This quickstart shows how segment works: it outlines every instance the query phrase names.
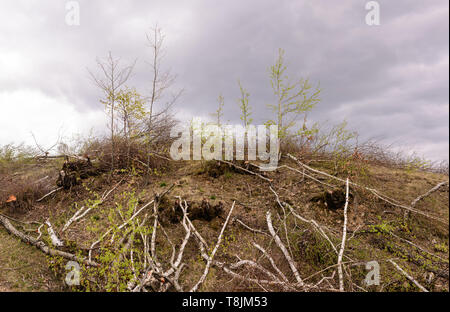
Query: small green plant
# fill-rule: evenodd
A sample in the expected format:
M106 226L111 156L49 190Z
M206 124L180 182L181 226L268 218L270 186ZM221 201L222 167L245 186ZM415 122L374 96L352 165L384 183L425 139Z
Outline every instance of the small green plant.
M406 171L406 172L411 173L420 170L426 170L431 168L431 162L425 159L414 154L413 155L408 157L405 161L406 163L404 167Z
M382 223L374 225L369 225L369 232L374 233L389 234L395 229L394 226L385 221L382 221Z
M240 105L241 114L240 118L243 122L245 127L252 123L253 119L249 116L251 116L251 108L249 105L249 101L248 99L250 95L243 87L240 81L238 81L239 86L240 90L241 96L238 101Z
M232 246L237 240L235 235L233 232L228 235L224 235L223 240L221 244L222 252L225 254L227 254L227 252L230 246Z
M115 206L110 208L107 219L109 224L110 233L107 237L103 237L104 230L98 233L101 242L107 241L107 244L102 245L94 259L101 266L95 267L89 267L83 266L81 272L81 287L87 291L126 291L130 282L134 281L135 276L140 276L143 272L143 260L146 256L142 247L142 238L152 233L152 227L144 225L141 219L137 217L128 222L128 227L119 228L124 220L129 220L135 211L138 204L139 200L134 191L126 191L115 197ZM129 243L123 244L124 239ZM133 257L129 257L132 251Z
M93 215L92 218L93 221L97 221L100 220L100 216L96 215Z
M223 116L224 98L222 95L219 95L218 100L218 108L214 114L211 114L215 117L217 124L217 126L221 127L221 120Z
M445 253L448 253L448 247L444 244L446 243L442 243L438 244L435 244L434 247L435 250L438 251Z
M224 178L229 179L231 179L233 177L233 173L232 172L227 170L227 171L224 172Z

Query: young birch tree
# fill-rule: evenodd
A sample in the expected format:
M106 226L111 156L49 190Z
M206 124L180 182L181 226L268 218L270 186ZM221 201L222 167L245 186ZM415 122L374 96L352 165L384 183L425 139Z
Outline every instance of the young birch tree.
M119 118L121 119L123 124L122 129L123 134L127 147L127 165L130 166L130 142L131 138L138 132L138 125L141 120L143 120L146 114L144 107L145 102L142 96L137 92L135 88L125 87L118 92L117 97L117 109Z
M160 116L167 112L170 108L180 97L183 91L182 89L177 92L170 95L169 99L166 99L164 109L157 114L155 114L155 105L163 100L168 90L172 87L176 80L176 76L171 74L170 70L162 71L162 60L165 55L165 51L163 48L165 37L161 30L157 25L152 28L150 32L146 34L147 39L152 55L152 60L150 63L152 73L151 80L151 88L149 100L149 108L147 130L148 151L147 166L150 171L150 159L152 138L152 134L154 126L154 120L156 116Z
M218 109L216 111L215 115L217 122L217 126L220 127L221 127L221 119L223 116L224 98L222 95L219 95L218 100Z
M111 144L111 170L114 171L115 145L114 139L115 133L115 114L117 94L121 88L129 78L135 65L136 61L130 65L122 67L120 65L120 59L113 57L111 52L109 52L107 57L102 60L97 58L97 64L100 70L100 75L96 75L88 69L89 74L96 86L100 88L104 94L104 98L100 100L105 106L107 112L110 116Z
M238 81L239 86L241 95L238 101L240 105L241 113L240 119L243 121L245 129L250 124L251 124L253 120L250 116L251 116L251 109L249 105L249 98L250 94L244 89L240 81Z

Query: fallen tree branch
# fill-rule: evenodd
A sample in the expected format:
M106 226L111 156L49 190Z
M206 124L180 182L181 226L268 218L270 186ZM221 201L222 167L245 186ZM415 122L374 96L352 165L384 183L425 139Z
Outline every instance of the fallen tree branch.
M68 229L68 228L72 223L77 221L81 219L90 211L103 203L106 199L120 184L123 180L122 178L112 189L105 194L103 194L99 202L98 202L94 204L90 207L86 209L85 206L82 206L66 223L61 231L62 232L63 232Z
M418 203L417 202L428 196L439 189L441 187L449 183L449 181L443 181L432 188L424 194L423 194L419 196L414 200L412 201L411 206L412 207L416 207L414 206Z
M271 215L270 211L266 211L266 219L269 231L275 241L275 242L280 249L284 255L289 264L290 267L297 281L300 286L304 286L304 284L302 280L294 262L294 261L289 254L289 253L279 237L276 233L274 229L272 224Z
M421 290L424 292L430 292L425 288L412 277L407 273L396 263L391 259L387 260L392 263L396 269L412 282Z
M52 226L49 220L47 219L45 223L48 227L48 232L53 245L57 247L62 247L64 244L57 236L54 231Z
M295 212L293 208L288 203L284 202L282 203L279 198L278 194L274 191L272 187L269 187L271 191L275 194L277 202L281 208L283 208L282 204L283 204L288 207L293 215L298 219L304 222L312 225L319 233L321 235L327 240L332 247L333 249L336 253L337 254L338 252L336 248L329 237L326 234L322 228L316 221L312 219L308 220L309 219L304 218Z
M440 183L439 183L435 186L429 190L425 193L419 196L411 202L410 206L413 208L414 208L417 203L424 198L430 195L436 191L443 186L449 183L449 181L444 181ZM404 219L406 219L408 218L410 214L408 210L406 210L404 214Z
M150 205L155 202L155 198L143 206L130 217L130 218L120 225L117 229L120 230L123 228L146 208ZM95 246L103 240L113 229L114 228L111 228L103 234L100 238L100 239L94 242L91 246L89 252L89 260L91 260L92 255L92 251L94 247ZM170 187L160 195L157 195L156 198L161 198L169 192L171 191L171 189L176 185L174 184Z
M71 260L84 263L90 266L100 266L97 263L86 259L87 258L77 256L73 254L53 249L47 246L44 242L40 241L20 232L10 223L8 219L0 215L0 221L7 231L13 235L19 238L24 242L32 245L36 247L45 253L52 256L59 256Z
M232 222L236 221L237 222L241 225L248 230L252 232L261 234L265 235L270 236L269 234L261 230L256 229L252 228L236 217L234 217L232 221Z
M139 209L136 213L121 225L118 228L119 230L123 228L126 225L144 209L154 202L154 200L152 200ZM104 233L101 237L90 246L89 255L89 260L91 260L92 252L92 251L96 245L102 241L113 229L111 227L109 230Z
M347 231L347 215L349 188L349 180L347 177L346 184L346 200L344 208L344 223L343 228L342 241L340 249L338 256L338 267L339 285L339 289L342 293L344 290L344 283L343 276L342 263L342 259L344 252L346 239Z
M217 161L230 165L238 169L248 173L256 176L268 182L272 182L272 180L261 175L252 171L239 166L233 163L228 161L222 160L217 159ZM259 166L253 165L257 167Z
M271 264L272 266L275 270L286 283L288 283L288 279L276 265L273 259L268 253L266 250L256 243L253 243L254 246L264 254Z
M40 199L36 200L36 202L40 202L41 201L52 194L62 189L64 187L59 187L55 189L46 194L42 197Z

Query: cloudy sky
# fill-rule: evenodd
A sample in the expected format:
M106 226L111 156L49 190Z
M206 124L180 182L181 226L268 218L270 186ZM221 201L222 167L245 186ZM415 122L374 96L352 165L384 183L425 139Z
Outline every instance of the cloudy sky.
M449 159L449 8L447 0L380 0L380 26L366 25L366 0L314 1L292 0L167 1L79 0L80 25L67 25L66 18L72 11L65 9L68 1L40 0L0 1L0 145L15 142L33 143L31 131L42 145L53 143L60 132L68 138L74 133L103 133L107 119L99 101L100 93L88 78L87 67L96 72L95 58L106 56L109 50L125 64L137 59L135 71L129 83L145 95L150 91L151 71L149 64L151 52L147 45L145 33L157 22L166 35L166 54L163 65L178 76L175 88L184 88L185 92L175 109L180 120L195 116L206 117L216 109L218 95L223 94L225 101L225 119L235 124L239 119L237 99L239 95L238 78L248 90L255 123L261 123L271 115L266 105L273 101L267 68L274 62L279 47L284 49L290 78L308 77L312 83L320 83L322 91L321 101L310 116L311 120L336 124L346 118L350 128L359 131L361 139L376 138L435 160Z

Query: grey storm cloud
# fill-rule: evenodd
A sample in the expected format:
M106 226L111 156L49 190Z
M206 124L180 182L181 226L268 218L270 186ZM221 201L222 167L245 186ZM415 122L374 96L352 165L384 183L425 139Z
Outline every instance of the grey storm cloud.
M90 113L92 126L98 121L92 114L101 112L103 108L99 101L100 94L88 77L86 68L96 71L95 58L105 56L110 51L125 63L138 59L131 83L146 95L150 90L150 52L144 35L157 22L166 35L166 54L163 65L178 75L176 87L186 91L175 109L181 118L188 116L206 116L215 111L219 94L225 97L225 119L233 123L239 120L237 99L239 95L238 79L248 91L255 121L260 124L271 115L266 105L273 100L267 68L274 62L279 47L284 49L289 75L292 79L305 77L322 88L321 101L309 116L311 120L335 124L347 119L350 128L358 131L363 139L380 136L387 142L397 142L432 159L448 159L449 97L448 85L449 61L449 9L447 1L380 0L380 26L368 26L365 22L367 1L357 0L331 1L276 1L272 0L220 1L96 1L80 0L80 26L68 26L65 22L67 1L1 1L0 8L0 102L2 112L15 112L15 124L26 126L29 120L38 118L21 109L19 92L39 91L49 110L62 101L80 116L77 123ZM9 128L0 124L0 145L7 142ZM56 125L48 124L40 127L43 138ZM13 95L17 97L17 111L10 107Z

